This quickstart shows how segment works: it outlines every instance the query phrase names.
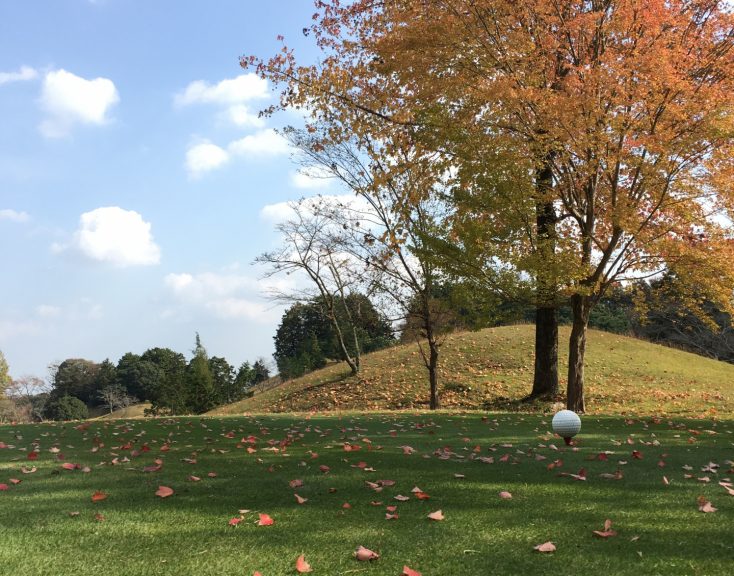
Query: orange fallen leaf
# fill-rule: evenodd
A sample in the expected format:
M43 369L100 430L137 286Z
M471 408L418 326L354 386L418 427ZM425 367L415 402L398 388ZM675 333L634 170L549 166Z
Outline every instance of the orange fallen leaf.
M234 517L230 519L228 523L231 526L237 526L242 520L243 519L238 517Z
M421 576L423 575L419 572L410 568L406 565L405 565L401 574L401 576Z
M96 491L92 494L91 498L92 502L98 502L104 500L109 496L105 493L101 491Z
M373 551L362 546L359 546L357 550L355 551L354 555L357 560L362 561L368 561L375 560L379 558L379 554L378 554Z
M260 526L269 526L274 524L274 520L267 514L260 513L259 515L259 519L257 525Z
M157 492L156 490L155 495L160 497L161 498L165 498L170 496L174 494L174 490L169 487L165 486L159 486Z
M296 561L296 568L297 572L301 573L305 573L312 572L312 569L309 563L305 559L304 555L300 555Z

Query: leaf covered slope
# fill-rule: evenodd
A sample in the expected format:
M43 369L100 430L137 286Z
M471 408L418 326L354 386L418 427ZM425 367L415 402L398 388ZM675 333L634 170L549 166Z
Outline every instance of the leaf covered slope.
M588 413L668 414L725 416L734 413L734 366L685 352L618 335L591 330L588 339ZM360 376L351 377L345 364L334 364L237 403L217 408L210 414L240 414L250 412L268 412L342 410L391 410L428 408L428 375L416 343L380 351L364 356ZM530 391L532 382L534 333L532 325L502 327L450 335L441 349L440 387L443 408L482 409L534 409L532 405L517 402ZM566 374L568 327L560 330L559 374Z

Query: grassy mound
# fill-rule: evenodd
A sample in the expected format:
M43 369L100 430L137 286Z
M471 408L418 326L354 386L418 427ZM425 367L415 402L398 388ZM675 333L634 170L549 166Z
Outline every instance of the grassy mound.
M618 335L592 330L588 335L586 377L587 410L591 413L628 414L675 414L693 416L731 415L734 411L734 366L685 352ZM211 414L217 415L268 412L343 410L397 410L429 407L427 375L417 344L392 348L364 356L361 373L356 377L350 376L345 364L335 364L297 379L292 380L240 402L215 409ZM534 326L520 325L454 334L447 337L441 349L440 390L443 407L454 409L533 409L516 403L530 391L533 374ZM561 389L565 391L568 327L560 330L560 363Z

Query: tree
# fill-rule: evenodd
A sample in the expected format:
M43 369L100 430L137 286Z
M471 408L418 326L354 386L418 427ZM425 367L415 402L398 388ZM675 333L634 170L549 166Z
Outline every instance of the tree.
M324 313L331 323L341 352L341 357L348 365L353 375L358 373L360 364L360 348L355 325L351 318L351 312L345 304L347 296L356 280L351 274L345 255L341 251L343 242L341 231L331 226L328 217L319 213L318 209L312 202L302 201L288 204L294 214L291 219L277 225L278 231L282 234L283 243L280 249L262 254L256 259L257 263L269 265L272 270L265 274L265 278L278 274L305 273L314 289L288 293L273 293L273 299L283 302L318 299L324 304ZM350 340L355 344L351 352L346 342ZM346 316L349 326L340 321L341 316Z
M72 420L82 420L88 418L88 409L85 403L81 399L65 394L57 397L53 397L47 402L44 413L45 417L51 420L65 421Z
M249 362L245 361L240 366L237 371L234 385L236 393L235 401L245 397L250 387L254 385L255 373L254 369L250 366Z
M48 396L49 385L42 379L34 376L26 375L13 380L10 385L6 390L6 394L16 406L16 412L22 416L20 419L31 421L36 421L43 420L43 415L45 406Z
M328 56L320 66L298 67L289 50L259 68L264 75L286 82L281 105L307 105L338 116L354 135L400 128L455 155L462 167L470 156L491 157L495 150L504 150L537 173L536 204L552 208L549 218L554 226L545 230L536 222L535 238L546 247L529 252L517 263L543 285L557 286L571 301L573 324L569 345L567 407L584 412L584 366L587 328L591 311L613 283L670 271L687 283L706 276L705 296L727 311L731 309L733 243L726 222L711 215L731 213L734 202L731 95L734 88L732 14L721 3L708 0L599 0L559 3L537 0L519 3L508 0L449 0L383 3L324 0L312 32Z
M174 414L186 413L188 404L187 363L184 355L167 348L160 348L156 347L145 351L141 357L141 361L148 363L153 369L149 374L147 399L151 401L153 412L165 411Z
M270 370L267 365L266 361L262 358L258 358L255 362L252 369L253 371L253 375L252 382L254 386L265 381L270 378Z
M100 369L100 365L92 361L84 359L67 359L59 364L53 376L53 388L51 392L51 399L57 399L66 396L71 396L77 398L91 407L96 401L96 394L95 385Z
M11 408L11 400L7 396L7 389L11 386L12 380L9 373L9 367L2 351L0 351L0 421L3 420L3 413L9 413Z
M186 382L188 402L186 406L188 410L195 414L201 414L211 409L216 405L214 384L211 372L209 366L208 356L206 350L201 343L198 332L196 335L196 345L193 353L193 357L189 363L186 373Z
M225 404L234 402L240 399L240 395L235 384L235 370L223 357L211 357L209 360L209 368L212 378L216 399L216 404Z
M98 397L102 404L102 405L106 406L110 413L117 409L126 408L138 401L137 399L129 395L124 387L119 384L110 384L99 390Z

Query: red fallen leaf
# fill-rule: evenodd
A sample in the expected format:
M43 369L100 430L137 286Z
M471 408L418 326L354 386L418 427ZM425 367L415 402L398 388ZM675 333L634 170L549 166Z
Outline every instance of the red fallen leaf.
M5 491L9 490L9 486L8 485L4 483L0 483L0 491Z
M9 481L11 484L16 485L21 483L22 481L23 480L12 478L10 478Z
M38 453L34 451L31 452L27 454L27 459L30 460L37 460L38 456Z
M430 495L424 492L420 491L415 493L416 498L417 498L420 500L426 500L430 499Z
M297 494L294 494L294 498L295 497L298 504L301 505L308 501L308 499L302 497Z
M321 465L320 464L319 469L322 473L327 473L330 471L330 467L326 465Z
M386 510L391 513L396 511L397 510L397 506L391 505L390 506L386 506Z
M237 517L233 517L228 521L229 526L237 526L242 520L242 518Z
M156 490L155 495L164 498L168 497L174 494L174 490L169 487L165 486L159 486L157 492Z
M260 513L259 515L259 519L257 523L258 526L269 526L274 524L274 520L267 514Z
M558 476L561 477L569 477L579 481L586 481L586 472L585 468L581 468L578 473L579 474L563 473L559 473Z
M260 572L256 571L257 572L254 572L253 576L262 576Z
M380 506L384 503L381 501L372 501L371 500L370 505L375 506Z
M104 500L109 496L105 493L101 491L96 491L92 494L91 498L92 502L98 502Z
M165 444L161 446L159 450L163 452L169 451L170 449L170 445L166 444Z
M445 518L441 510L436 511L428 514L428 519L436 521L441 521L445 519Z
M347 502L345 502L342 506L343 509L350 509L353 507Z
M556 551L556 546L551 542L549 541L542 544L535 546L534 549L535 550L542 553L548 553Z
M60 466L64 469L69 470L73 470L79 468L78 464L71 463L69 462L65 462Z
M639 460L643 459L643 456L641 452L636 450L632 451L632 457Z
M190 481L195 482L197 482L201 480L201 478L193 475L189 475L187 479Z
M499 497L503 499L512 499L512 495L510 492L506 491L502 491L499 493Z
M392 514L388 512L385 517L386 520L395 520L399 518L399 515L397 514Z
M559 459L557 459L547 465L547 470L551 471L552 470L556 468L559 468L563 466L563 460Z
M423 575L419 572L410 568L406 565L405 565L402 572L400 576L421 576Z
M606 461L608 460L608 456L606 453L602 452L598 454L596 458L601 461Z
M289 482L289 487L294 488L302 487L304 483L302 479L294 479Z
M362 561L369 561L379 559L379 554L362 546L359 546L357 550L355 551L354 555L357 560Z
M296 561L296 571L300 573L307 573L313 571L309 563L305 559L304 555L300 555Z
M604 525L604 529L601 531L593 531L593 534L599 537L603 538L607 538L612 537L617 535L617 532L611 529L612 521L607 519Z

